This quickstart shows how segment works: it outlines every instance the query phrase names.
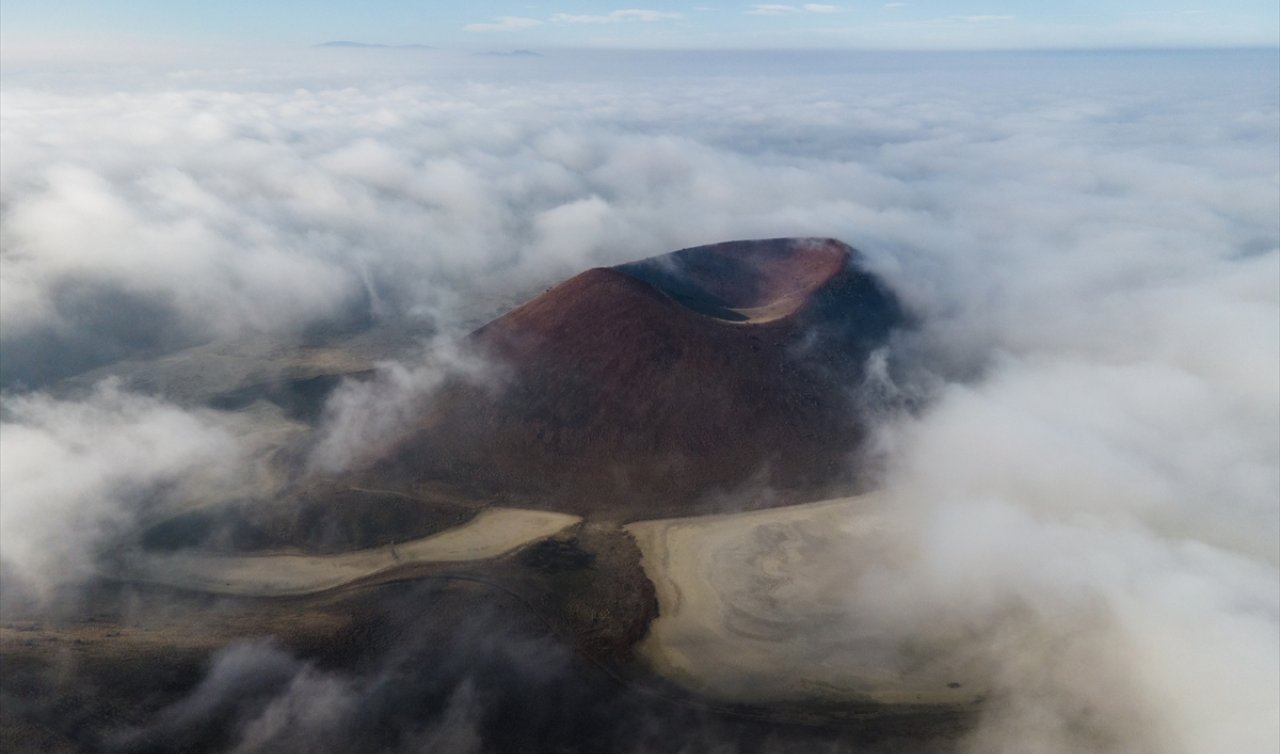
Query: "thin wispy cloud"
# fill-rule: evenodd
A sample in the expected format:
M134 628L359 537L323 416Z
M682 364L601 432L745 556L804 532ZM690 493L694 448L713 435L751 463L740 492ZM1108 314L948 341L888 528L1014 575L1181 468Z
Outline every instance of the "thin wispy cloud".
M801 5L773 4L755 4L746 12L750 15L785 15L809 13L822 14L840 13L841 8L835 5L810 3Z
M463 30L469 32L501 32L521 30L541 25L543 22L539 20L525 17L504 16L496 18L494 22L484 23L475 23L464 25Z
M592 15L557 13L551 17L551 21L563 23L575 23L600 24L634 22L653 22L682 19L684 14L646 9L623 9L600 15Z
M980 14L978 15L956 15L948 17L952 20L961 21L969 23L987 23L1013 20L1017 17L1013 15L1002 15Z

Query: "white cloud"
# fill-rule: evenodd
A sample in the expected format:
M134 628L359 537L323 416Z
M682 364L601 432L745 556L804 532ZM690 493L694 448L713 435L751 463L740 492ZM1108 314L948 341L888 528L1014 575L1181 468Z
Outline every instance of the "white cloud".
M17 588L47 600L58 586L78 583L94 576L101 562L128 541L141 515L168 499L199 499L208 495L226 494L251 474L234 426L210 412L190 412L154 399L125 392L112 382L105 382L84 400L56 400L44 395L7 396L3 402L4 420L0 428L0 497L0 544L8 587Z
M466 24L463 28L465 32L499 32L521 30L541 25L543 21L525 17L503 16L496 18L494 22Z
M1081 706L1109 711L1090 720L1088 736L1100 741L1123 735L1125 746L1098 745L1104 751L1187 750L1267 751L1276 744L1276 731L1262 722L1280 699L1271 685L1280 669L1280 651L1273 644L1277 619L1275 507L1264 502L1277 482L1274 428L1249 418L1213 377L1173 362L1146 362L1139 353L1106 364L1099 353L1060 353L1006 361L978 387L950 386L930 414L904 426L888 485L905 517L916 522L905 545L918 559L866 575L853 593L853 614L881 616L874 630L915 637L921 646L953 646L956 663L984 668L987 683L1008 702L993 710L973 742L975 750L1012 751L1031 729L1042 751L1078 750ZM1205 281L1217 293L1199 303L1213 316L1234 307L1230 286ZM1148 721L1142 731L1128 727L1136 718ZM953 644L955 635L985 637ZM1277 272L1275 257L1259 264Z
M598 24L607 23L636 22L653 22L679 19L684 17L680 13L641 9L623 9L600 15L592 15L557 13L550 18L553 22Z
M322 425L317 432L315 446L310 455L309 466L322 473L339 473L377 459L388 443L393 442L415 423L425 401L450 378L467 380L474 384L484 385L499 378L500 366L483 362L476 354L464 351L455 340L443 336L432 342L419 362L410 366L393 361L379 363L374 377L365 381L347 381L338 387L326 404Z
M806 4L802 6L803 10L813 13L836 13L840 11L840 7L835 5L825 4Z

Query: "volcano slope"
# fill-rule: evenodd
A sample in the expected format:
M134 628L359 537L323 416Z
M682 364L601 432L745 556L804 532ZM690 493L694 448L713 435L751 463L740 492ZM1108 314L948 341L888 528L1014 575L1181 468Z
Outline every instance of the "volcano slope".
M894 295L862 266L854 249L831 239L772 239L697 247L613 267L587 270L482 327L469 338L469 345L496 367L498 378L485 385L459 380L437 394L411 432L394 443L365 472L381 480L448 482L577 513L617 513L629 517L695 512L703 502L751 482L812 498L834 484L850 486L850 459L866 436L867 407L856 406L851 395L864 378L867 359L907 319Z
M291 417L260 454L280 472L242 499L198 501L138 533L139 548L123 543L96 581L53 617L31 608L0 610L0 751L230 751L250 721L272 719L294 685L287 675L249 689L248 701L198 707L211 683L223 679L219 657L262 653L360 698L351 741L322 726L327 745L307 750L392 751L411 736L454 725L454 698L479 700L480 751L865 751L864 740L908 740L900 751L944 750L973 717L971 682L952 668L930 666L900 677L878 660L893 637L844 636L831 608L842 592L820 570L832 551L875 547L878 519L856 498L737 515L695 516L721 490L741 509L823 498L826 487L842 487L873 410L855 398L869 356L906 320L893 294L862 268L853 249L833 240L771 240L701 247L581 274L486 325L467 339L497 377L484 381L456 379L428 400L408 434L388 439L374 462L349 475L293 479L291 462L311 446L289 439L308 430ZM205 380L213 397L252 400L250 410L285 421L285 406L265 409L272 396L228 370L246 389L226 390L232 379ZM791 497L741 489L757 482L792 491ZM345 370L364 375L365 362L335 360ZM253 643L270 636L278 649ZM290 736L310 723L293 721Z

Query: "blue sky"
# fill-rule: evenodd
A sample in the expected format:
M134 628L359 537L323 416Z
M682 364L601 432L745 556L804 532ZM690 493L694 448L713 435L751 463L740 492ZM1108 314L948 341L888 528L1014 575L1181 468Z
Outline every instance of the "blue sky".
M463 4L397 0L226 0L216 3L192 0L5 0L0 13L0 33L6 46L180 44L306 45L338 39L479 49L518 47L590 46L711 48L818 47L965 49L1223 46L1275 46L1280 43L1280 13L1274 0L1229 0L1173 2L1134 0L1047 3L1034 0L918 0L906 2L740 3L659 0L613 3L556 0L552 2L485 0Z

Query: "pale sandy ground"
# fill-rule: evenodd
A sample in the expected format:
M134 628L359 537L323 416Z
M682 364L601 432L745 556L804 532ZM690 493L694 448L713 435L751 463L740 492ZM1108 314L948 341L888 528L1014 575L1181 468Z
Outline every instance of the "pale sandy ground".
M775 300L768 304L756 307L745 307L732 310L746 318L741 322L729 322L729 324L757 324L775 321L790 315L796 311L807 299L810 293L809 289L802 289L778 296Z
M248 596L280 596L309 594L337 587L388 570L416 563L469 561L496 557L527 543L550 536L580 521L578 516L551 512L491 507L466 524L428 537L391 546L325 556L274 554L246 556L221 556L178 553L148 556L129 564L124 575L129 579L215 593Z
M655 583L660 613L640 647L641 655L661 674L697 692L728 701L750 703L817 700L936 705L970 704L982 691L937 648L905 647L869 620L860 620L850 605L851 585L863 570L904 556L894 551L893 520L883 513L885 502L874 494L746 513L636 522L627 527L639 543L647 576Z

